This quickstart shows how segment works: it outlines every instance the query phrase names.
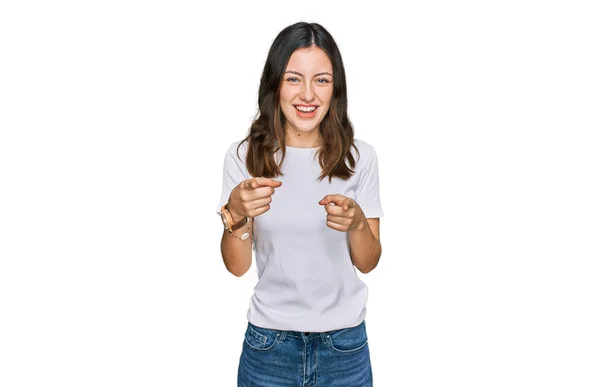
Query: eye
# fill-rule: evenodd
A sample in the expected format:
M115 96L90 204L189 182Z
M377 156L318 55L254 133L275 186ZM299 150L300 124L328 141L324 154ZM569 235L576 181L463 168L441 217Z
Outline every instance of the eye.
M318 80L317 78L317 83L326 84L332 82L329 79L325 78L319 78Z
M300 81L298 77L290 77L285 80L292 83L295 83Z

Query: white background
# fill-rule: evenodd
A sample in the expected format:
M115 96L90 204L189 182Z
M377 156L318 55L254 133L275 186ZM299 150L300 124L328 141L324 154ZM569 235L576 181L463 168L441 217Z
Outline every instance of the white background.
M340 47L347 72L350 116L357 136L375 146L379 158L381 198L385 214L381 221L382 258L377 269L361 277L370 287L367 322L376 387L464 386L600 386L600 205L599 107L600 103L600 15L590 1L418 1L387 5L373 0L356 6L343 2L222 2L208 6L192 1L122 1L5 1L0 7L0 386L235 386L249 300L257 278L255 268L239 279L225 271L219 248L222 226L214 210L220 195L223 160L228 145L244 137L256 111L259 80L269 46L281 28L300 20L319 22L331 32Z

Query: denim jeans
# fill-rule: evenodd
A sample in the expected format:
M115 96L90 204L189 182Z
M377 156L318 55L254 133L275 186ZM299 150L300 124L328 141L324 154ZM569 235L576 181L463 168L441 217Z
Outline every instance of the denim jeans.
M238 387L353 387L371 387L373 383L365 321L354 327L325 332L308 332L286 331L262 328L249 323L246 330L238 370Z

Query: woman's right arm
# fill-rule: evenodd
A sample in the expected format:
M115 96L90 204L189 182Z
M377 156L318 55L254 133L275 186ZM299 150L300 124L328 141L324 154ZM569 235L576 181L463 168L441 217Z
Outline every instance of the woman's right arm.
M221 252L224 263L228 271L238 277L240 277L248 271L251 265L252 259L253 218L248 218L247 224L231 234L224 229L221 242ZM243 219L243 216L231 210L229 211L235 223ZM244 240L239 239L245 232L249 232L249 237ZM229 204L227 207L232 208Z
M248 223L231 234L226 230L224 230L221 242L221 253L227 270L233 274L239 277L246 273L250 268L252 260L253 218L269 211L271 200L276 188L281 186L282 182L267 178L258 177L243 181L233 189L229 197L227 207L235 223L243 219L244 216L248 216ZM235 236L241 237L245 232L249 232L249 237L243 241Z

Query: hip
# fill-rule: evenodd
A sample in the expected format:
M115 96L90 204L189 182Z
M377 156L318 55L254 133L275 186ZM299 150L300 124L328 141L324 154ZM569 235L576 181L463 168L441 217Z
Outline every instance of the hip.
M325 386L330 387L343 386L372 387L372 376L369 347L365 321L363 320L358 326L323 332L302 332L271 329L260 327L249 322L244 335L243 346L238 369L238 386Z

